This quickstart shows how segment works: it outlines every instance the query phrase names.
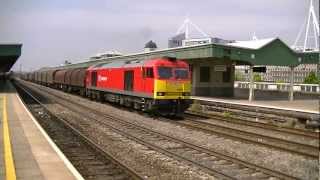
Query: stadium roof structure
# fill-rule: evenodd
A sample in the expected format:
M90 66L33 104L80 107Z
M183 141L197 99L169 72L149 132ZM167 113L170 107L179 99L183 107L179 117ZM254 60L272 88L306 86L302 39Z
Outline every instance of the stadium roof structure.
M22 44L0 44L0 73L4 73L10 71L11 68L17 60L20 57L21 53Z
M307 53L302 53L294 51L281 40L278 38L273 38L269 39L265 39L248 41L237 41L233 43L221 44L214 44L216 43L209 44L197 45L185 47L179 47L139 53L107 58L103 58L91 61L86 61L62 67L64 68L87 67L99 63L111 61L120 61L140 60L162 57L167 56L187 60L198 60L203 59L215 61L231 61L238 65L263 65L286 66L296 66L300 64L317 64L319 61L319 52Z
M262 39L258 40L259 39L247 41L237 41L230 43L226 44L234 47L246 48L251 49L259 49L266 45L267 45L276 39L277 38L270 38L266 39Z

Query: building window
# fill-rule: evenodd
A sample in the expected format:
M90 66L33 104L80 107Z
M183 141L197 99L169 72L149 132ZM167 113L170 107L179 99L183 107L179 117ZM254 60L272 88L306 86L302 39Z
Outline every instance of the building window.
M227 67L225 72L223 72L223 82L230 82L231 80L231 67Z
M231 55L231 49L225 49L223 50L225 55Z
M200 82L210 82L210 67L204 66L206 67L200 67Z

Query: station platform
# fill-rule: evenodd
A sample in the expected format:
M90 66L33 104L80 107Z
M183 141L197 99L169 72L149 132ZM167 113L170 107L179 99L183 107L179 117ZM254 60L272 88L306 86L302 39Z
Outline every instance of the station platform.
M223 98L209 97L197 96L193 96L192 99L196 100L207 101L218 102L232 104L237 105L241 105L257 107L282 110L299 112L306 113L319 114L319 99L315 99L311 100L310 99L306 100L296 100L292 101L284 100L274 100L276 99L270 100L255 100L250 102L250 101L244 99L236 98Z
M77 171L53 142L26 108L22 102L15 89L9 81L0 81L0 145L0 179L15 180L13 179L39 180L43 179L64 180L83 179Z

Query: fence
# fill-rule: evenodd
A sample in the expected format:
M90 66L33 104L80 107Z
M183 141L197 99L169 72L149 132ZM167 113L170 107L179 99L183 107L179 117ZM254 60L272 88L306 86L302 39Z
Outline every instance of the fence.
M257 89L271 91L289 91L290 87L290 84L288 83L277 83L259 82L255 82L254 85L254 89ZM315 93L320 93L320 89L319 84L294 84L293 90L296 92ZM249 82L235 81L234 86L236 88L249 88Z

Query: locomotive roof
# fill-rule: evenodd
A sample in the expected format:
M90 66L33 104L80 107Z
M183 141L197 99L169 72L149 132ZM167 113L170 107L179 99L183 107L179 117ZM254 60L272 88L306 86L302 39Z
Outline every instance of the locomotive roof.
M109 68L124 67L124 66L127 67L132 67L141 66L145 64L143 63L147 60L132 60L130 61L116 61L104 63L102 63L92 66L91 68L97 69L102 68Z
M135 59L137 60L123 61L116 61L104 63L101 63L90 67L90 69L108 68L126 67L135 67L140 66L151 65L159 60L167 60L171 61L168 58L164 57L162 58L153 59L145 60L141 60Z

